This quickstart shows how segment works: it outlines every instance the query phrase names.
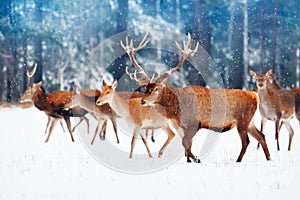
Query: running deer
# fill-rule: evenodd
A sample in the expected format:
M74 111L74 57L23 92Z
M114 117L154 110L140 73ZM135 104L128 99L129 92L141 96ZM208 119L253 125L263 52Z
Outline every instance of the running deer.
M129 157L132 158L134 148L138 135L140 135L150 158L153 157L148 146L146 139L142 133L142 129L155 129L162 128L166 132L168 136L167 140L159 152L159 157L164 153L165 148L171 141L175 135L172 131L167 124L167 120L153 109L150 107L144 107L140 105L142 94L138 92L119 92L115 91L117 85L117 81L114 81L112 85L108 85L104 80L103 83L103 89L101 94L96 103L98 105L102 105L107 102L115 112L127 122L130 126L134 128L131 144L131 148Z
M73 92L70 91L68 92L59 91L47 94L46 93L42 85L42 82L30 84L32 78L36 71L37 66L36 64L31 72L27 71L28 83L28 87L23 95L20 99L20 103L29 102L33 102L35 106L40 110L44 112L48 116L48 120L45 133L46 133L50 123L50 127L49 129L47 138L45 142L48 142L51 134L58 120L64 119L65 121L72 140L74 143L74 139L72 133L76 127L82 120L85 120L89 126L88 120L84 115L88 112L78 107L73 109L64 110L65 103L68 103L73 95ZM70 117L72 116L81 117L81 121L71 130L71 126Z
M262 132L267 120L275 121L275 138L277 142L277 150L280 150L279 143L279 132L283 123L285 125L289 133L289 140L288 149L290 151L294 132L290 124L291 117L293 118L295 111L295 95L294 91L290 90L282 89L276 81L276 75L272 72L272 68L264 74L258 74L251 70L249 70L250 75L256 80L256 86L260 101L259 106L259 110L261 114L262 118L261 123L261 130Z
M217 130L221 132L227 131L236 126L242 143L242 147L238 157L237 162L241 162L249 143L248 132L262 145L266 159L270 161L270 154L264 136L255 126L253 121L253 117L258 105L258 98L256 94L252 92L235 89L210 89L199 86L189 86L182 88L173 88L167 85L168 78L173 73L177 71L182 67L185 60L197 51L198 43L193 51L191 48L191 42L190 35L188 35L188 41L184 45L183 50L176 41L175 43L182 56L177 66L155 78L150 79L141 67L137 63L134 57L135 50L131 45L127 45L127 52L130 56L131 60L136 69L135 73L132 76L138 84L146 87L146 90L140 102L144 106L150 106L154 107L156 111L168 119L174 124L183 130L182 143L185 149L185 154L187 158L187 162L191 162L191 158L195 162L200 162L200 160L194 156L191 150L192 146L192 140L195 134L202 128ZM224 117L220 117L223 113Z
M91 142L92 146L97 135L97 133L99 133L100 139L103 140L105 139L106 131L107 120L111 120L116 137L117 141L119 144L119 140L117 132L117 126L116 121L117 115L111 108L108 104L104 104L100 106L96 105L96 101L101 94L101 91L95 89L85 90L81 90L77 87L76 86L75 93L72 97L72 101L67 105L65 106L70 107L78 107L78 106L86 110L90 113L92 113L96 120L97 120L98 124L96 129L92 140Z

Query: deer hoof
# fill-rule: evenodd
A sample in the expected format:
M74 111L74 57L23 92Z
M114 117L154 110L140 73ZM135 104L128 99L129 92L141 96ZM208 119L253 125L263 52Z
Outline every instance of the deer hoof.
M201 163L200 159L199 159L196 157L192 160L196 163Z
M161 150L158 155L158 156L160 159L163 154L163 152Z
M103 142L105 140L105 136L101 135L100 134L100 138Z

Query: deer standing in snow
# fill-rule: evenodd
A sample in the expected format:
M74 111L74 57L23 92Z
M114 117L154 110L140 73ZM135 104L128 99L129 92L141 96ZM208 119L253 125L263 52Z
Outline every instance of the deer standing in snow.
M261 124L261 130L262 132L264 127L267 120L275 121L275 138L277 142L277 150L280 150L279 143L279 132L283 123L285 125L289 133L289 140L288 149L290 151L294 132L290 124L290 119L294 116L295 110L295 95L294 91L290 90L282 89L276 82L275 78L277 77L273 73L271 68L266 74L258 74L251 70L249 70L250 75L255 78L256 82L257 91L260 99L259 108L262 117Z
M48 127L50 123L50 126L47 138L45 142L48 142L51 134L58 120L64 119L67 125L68 130L71 136L72 142L74 139L72 133L76 127L80 123L84 120L86 121L88 126L89 131L89 121L85 116L87 113L87 111L83 109L78 107L71 109L65 109L65 105L70 101L72 96L73 96L73 92L69 91L68 92L60 91L55 92L46 94L41 82L30 85L31 79L36 71L37 66L36 64L31 72L27 71L28 82L28 86L26 90L20 99L20 103L29 102L33 102L36 107L47 115L48 120L45 132L46 134ZM81 118L80 122L71 130L71 126L70 117L74 117L72 116Z
M173 73L179 70L182 66L187 57L196 52L198 44L194 50L191 49L191 40L189 34L187 43L184 42L184 46L183 50L175 41L175 43L182 56L177 66L162 74L156 78L149 78L141 67L137 63L134 57L134 49L130 48L133 45L128 45L127 51L132 55L130 58L137 71L131 76L136 80L138 84L147 87L140 103L144 106L151 106L159 113L168 119L183 131L182 143L185 149L185 154L187 158L187 162L191 162L191 158L195 162L200 162L200 160L194 156L191 151L192 145L192 140L195 134L202 128L217 130L221 132L227 131L236 126L242 143L242 148L238 157L237 162L241 161L246 151L249 142L248 132L262 145L266 159L270 160L270 154L264 136L255 126L253 121L253 117L258 105L258 98L256 94L252 92L235 89L210 89L199 86L189 86L182 88L173 88L167 85L168 78ZM211 117L221 115L224 114L224 118L220 117Z
M167 140L159 152L159 158L163 153L165 148L171 141L175 135L169 127L165 118L150 107L145 107L140 105L142 94L138 92L119 92L115 91L117 84L116 80L112 85L108 85L104 80L103 82L103 89L96 103L98 105L102 105L108 103L114 111L128 123L134 130L131 143L130 158L132 158L134 148L138 135L140 135L148 153L148 155L151 159L152 156L145 137L142 133L142 129L155 129L162 128L166 132L168 136Z
M109 105L110 104L104 104L100 106L96 105L96 101L101 94L101 91L100 91L96 89L92 90L93 89L87 90L81 90L80 91L78 87L75 91L75 93L72 97L72 101L66 106L69 107L78 107L78 106L88 111L88 112L93 114L93 115L96 119L98 123L97 127L94 134L91 144L93 145L95 139L97 135L97 133L99 133L100 139L103 140L105 139L106 129L107 120L111 120L116 137L117 141L119 144L119 140L117 132L117 127L116 120L117 116L116 112L113 111Z

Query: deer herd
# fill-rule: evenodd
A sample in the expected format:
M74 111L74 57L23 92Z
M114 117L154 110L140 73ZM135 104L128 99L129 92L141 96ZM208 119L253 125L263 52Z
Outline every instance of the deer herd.
M132 138L129 158L132 158L134 147L137 139L140 135L150 158L152 155L147 143L147 132L152 129L152 138L154 142L153 133L154 129L162 129L167 135L167 139L157 155L162 156L164 151L176 134L181 136L187 162L195 162L199 164L200 160L192 152L193 137L202 128L220 132L226 132L236 127L241 140L242 147L236 162L240 163L250 142L248 134L255 138L262 147L267 160L271 159L263 131L267 120L275 121L275 138L277 142L277 147L279 151L279 135L280 129L284 124L289 133L289 139L288 150L291 150L292 141L294 133L290 120L294 117L300 122L300 88L291 89L283 89L276 81L276 75L270 70L263 74L258 74L250 69L249 73L256 81L255 91L247 91L239 89L211 89L196 85L191 85L180 88L175 88L168 85L168 79L175 72L180 70L187 58L197 52L198 42L193 50L189 33L187 41L183 41L183 48L176 42L181 58L176 66L156 77L154 76L150 78L136 60L135 54L146 46L149 41L146 34L138 46L134 47L133 41L126 37L125 44L121 41L121 46L128 55L135 70L131 73L126 66L126 74L141 87L145 88L145 92L120 91L116 90L119 82L115 81L110 85L103 81L103 90L93 89L81 89L77 87L72 91L58 91L46 94L41 82L37 83L30 83L38 65L35 65L31 72L27 71L28 86L19 102L31 102L48 116L48 120L46 128L47 137L45 142L48 142L57 121L65 121L72 140L74 143L73 130L84 120L87 124L87 128L89 133L89 120L86 116L88 113L95 118L98 124L91 142L92 145L97 135L103 140L105 139L107 120L111 120L116 138L116 142L119 143L117 123L118 118L123 118L132 128ZM258 108L261 118L261 126L259 131L254 124L254 114ZM72 130L70 117L81 117L79 122Z

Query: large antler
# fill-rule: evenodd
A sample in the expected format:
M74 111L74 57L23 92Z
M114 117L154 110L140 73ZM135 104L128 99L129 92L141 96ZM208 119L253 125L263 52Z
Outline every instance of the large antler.
M172 68L166 72L162 74L154 79L154 82L161 83L165 82L170 75L175 72L179 70L183 65L186 59L191 55L197 52L199 45L198 41L195 48L196 49L191 49L191 40L190 33L188 33L188 37L187 42L183 41L183 50L177 42L176 40L175 43L179 51L182 55L180 60L176 67ZM151 81L152 83L152 80Z
M180 53L181 51L182 56L178 64L175 68L170 69L169 72L170 74L176 72L174 71L178 71L183 65L185 60L191 55L197 52L199 44L199 42L198 41L194 50L191 49L191 40L190 33L188 33L188 37L187 44L184 40L183 43L183 49L181 48L177 42L176 40L175 43L179 51Z
M30 85L31 79L34 75L36 72L37 64L36 62L32 71L28 71L27 69L27 74L26 72L27 75L27 79L28 77L27 82L27 87Z
M150 79L143 69L138 63L135 58L135 53L146 46L150 39L146 40L148 35L148 33L147 33L142 40L139 45L135 48L133 45L133 40L131 39L129 43L128 36L126 37L126 41L125 46L121 40L120 43L123 49L125 50L129 57L132 63L135 68L136 69L134 73L131 73L129 72L127 66L126 68L126 72L132 80L135 80L138 84L142 86L147 85L150 81Z

